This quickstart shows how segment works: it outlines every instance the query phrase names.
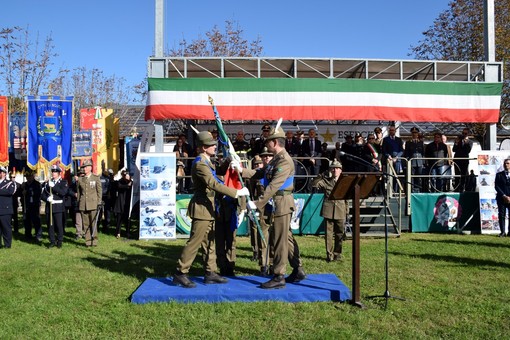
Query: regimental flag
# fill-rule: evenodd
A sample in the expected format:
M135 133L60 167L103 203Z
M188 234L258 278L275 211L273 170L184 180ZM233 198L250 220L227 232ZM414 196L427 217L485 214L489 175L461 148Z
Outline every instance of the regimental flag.
M10 119L9 123L10 129L10 138L9 152L14 154L15 159L20 160L27 160L27 128L26 124L27 120L27 116L26 112L16 112L10 114Z
M318 119L335 120L391 120L421 122L461 122L494 123L498 121L499 117L502 83L462 82L406 81L359 79L312 79L300 78L294 79L254 78L148 78L149 91L145 119L210 119L210 109L204 99L209 95L219 102L223 120L274 120L277 116L287 120Z
M92 146L93 150L92 157L94 167L93 172L99 174L102 170L113 167L108 162L108 148L107 121L113 118L109 118L113 113L113 109L105 109L99 106L92 108L80 109L80 127L82 132L87 131L91 132L92 138Z
M28 154L27 163L30 168L36 169L39 162L51 164L60 163L60 166L67 168L71 167L72 160L71 155L72 151L73 117L73 97L45 96L35 97L30 95L27 99L28 103L28 118L27 122L28 130L28 145L27 143Z
M9 137L8 130L8 99L4 96L0 96L0 133L3 137L0 140L0 166L8 166L9 162L9 155L8 150L9 140L8 135Z

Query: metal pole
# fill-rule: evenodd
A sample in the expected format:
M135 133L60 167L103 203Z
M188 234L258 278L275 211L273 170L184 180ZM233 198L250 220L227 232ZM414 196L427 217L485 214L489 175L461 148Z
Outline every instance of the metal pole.
M155 0L155 57L163 57L164 55L163 47L164 43L164 0Z
M484 0L484 53L485 61L491 62L495 62L495 23L494 4L494 0ZM486 130L485 141L484 145L486 150L496 150L497 146L497 133L496 124L487 124ZM497 72L493 72L492 68L496 67L487 65L485 72L485 82L496 82L500 81L497 76Z

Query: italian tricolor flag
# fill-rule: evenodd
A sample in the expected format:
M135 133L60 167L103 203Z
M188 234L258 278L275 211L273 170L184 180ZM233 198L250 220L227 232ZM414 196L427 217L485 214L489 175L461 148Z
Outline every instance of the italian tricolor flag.
M213 98L223 120L275 120L281 117L286 120L391 120L421 122L463 122L496 123L499 117L502 83L443 82L351 79L331 79L213 78L148 78L149 90L145 119L163 120L168 119L214 119L212 110L208 101L208 95Z

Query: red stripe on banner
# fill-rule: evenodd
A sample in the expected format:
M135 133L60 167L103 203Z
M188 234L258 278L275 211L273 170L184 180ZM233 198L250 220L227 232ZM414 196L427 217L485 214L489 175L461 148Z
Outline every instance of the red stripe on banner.
M439 122L494 123L498 122L499 116L499 109L463 109L383 107L361 106L287 106L217 106L223 120L275 120L281 117L285 120L304 120L308 119L323 120L392 120L416 122ZM184 119L214 119L210 105L150 105L146 107L145 120Z
M8 145L9 140L8 121L8 98L5 96L0 96L0 134L4 136L4 137L0 139L0 165L7 166L9 162Z

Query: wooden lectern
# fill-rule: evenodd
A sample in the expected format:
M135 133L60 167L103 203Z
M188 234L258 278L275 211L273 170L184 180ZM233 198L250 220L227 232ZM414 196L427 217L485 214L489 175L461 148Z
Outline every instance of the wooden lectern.
M367 172L363 173L343 173L335 185L328 199L343 200L351 199L353 207L352 220L352 295L350 303L359 307L363 307L360 300L360 200L368 197L376 184L380 179L383 173L377 172Z

